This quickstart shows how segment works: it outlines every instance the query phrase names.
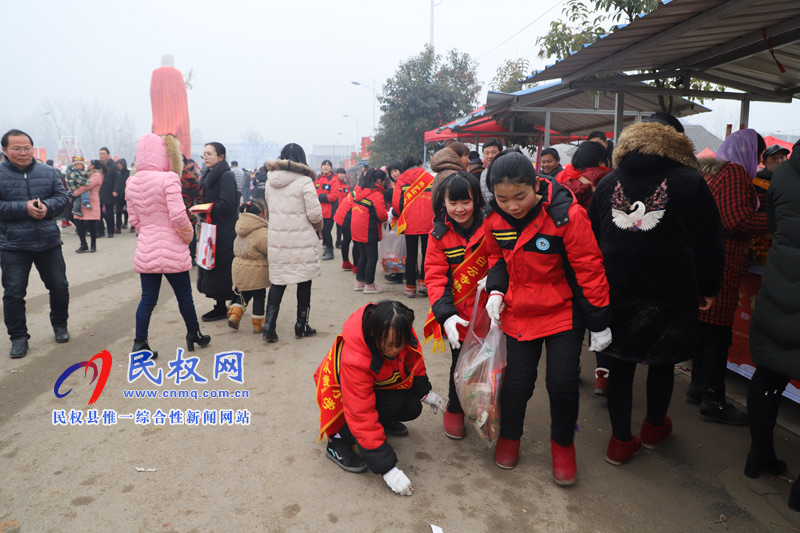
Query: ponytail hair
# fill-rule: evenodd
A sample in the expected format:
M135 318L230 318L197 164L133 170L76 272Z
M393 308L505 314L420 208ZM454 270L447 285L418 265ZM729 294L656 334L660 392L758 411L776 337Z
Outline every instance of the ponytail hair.
M248 213L253 214L259 216L267 212L267 207L265 203L259 199L254 199L242 204L239 208L239 213Z

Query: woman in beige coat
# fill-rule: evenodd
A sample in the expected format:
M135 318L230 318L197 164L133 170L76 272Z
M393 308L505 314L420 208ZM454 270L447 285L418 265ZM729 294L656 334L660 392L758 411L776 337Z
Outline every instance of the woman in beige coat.
M317 332L308 325L311 293L311 279L320 275L320 258L318 252L319 233L323 226L322 209L314 187L315 172L307 166L305 152L298 144L290 143L283 148L279 159L266 164L268 175L265 191L265 197L269 210L270 235L268 248L270 288L268 298L263 335L268 342L277 342L276 323L280 305L287 284L297 284L297 320L295 324L295 337L313 336Z
M252 316L253 334L262 333L265 320L266 287L270 286L269 274L267 209L263 200L250 200L239 208L240 215L235 226L236 238L233 244L232 281L236 296L232 305L228 312L228 325L237 330L248 301L253 300Z

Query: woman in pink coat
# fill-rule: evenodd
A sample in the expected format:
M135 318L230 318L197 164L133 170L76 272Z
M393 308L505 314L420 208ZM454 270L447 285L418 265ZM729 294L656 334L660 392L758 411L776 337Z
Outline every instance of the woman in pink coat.
M187 329L187 349L193 352L195 343L204 346L209 344L210 336L201 334L192 296L190 276L191 261L188 246L192 239L193 230L183 202L179 176L182 172L182 160L178 141L171 135L159 136L152 133L139 137L136 158L137 173L129 178L126 189L126 198L131 225L138 230L138 238L134 261L135 271L141 274L142 295L136 314L136 333L132 352L145 350L153 352L152 359L157 358L157 352L151 350L147 341L150 318L158 299L162 273L166 277L174 292Z
M81 216L76 214L74 218L76 228L81 244L76 253L96 252L97 225L95 221L101 220L101 211L99 197L99 189L103 182L104 176L101 170L99 161L91 161L88 171L88 178L90 182L90 186L81 186L72 193L77 198L88 190L90 194L90 202L91 208L81 206ZM87 230L89 232L91 241L91 247L87 247L86 234Z

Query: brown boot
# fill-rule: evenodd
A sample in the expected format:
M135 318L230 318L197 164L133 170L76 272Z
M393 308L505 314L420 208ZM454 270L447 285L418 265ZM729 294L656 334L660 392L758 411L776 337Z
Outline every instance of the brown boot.
M233 304L228 310L228 325L232 328L238 330L241 319L244 312L244 308L237 304Z
M253 334L261 334L264 326L265 320L264 316L260 317L252 317L253 330Z

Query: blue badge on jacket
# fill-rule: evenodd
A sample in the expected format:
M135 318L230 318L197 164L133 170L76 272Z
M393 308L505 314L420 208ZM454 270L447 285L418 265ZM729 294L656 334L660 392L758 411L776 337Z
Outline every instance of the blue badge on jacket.
M550 242L545 238L541 237L536 240L535 244L537 248L538 249L542 251L547 251L550 247Z

